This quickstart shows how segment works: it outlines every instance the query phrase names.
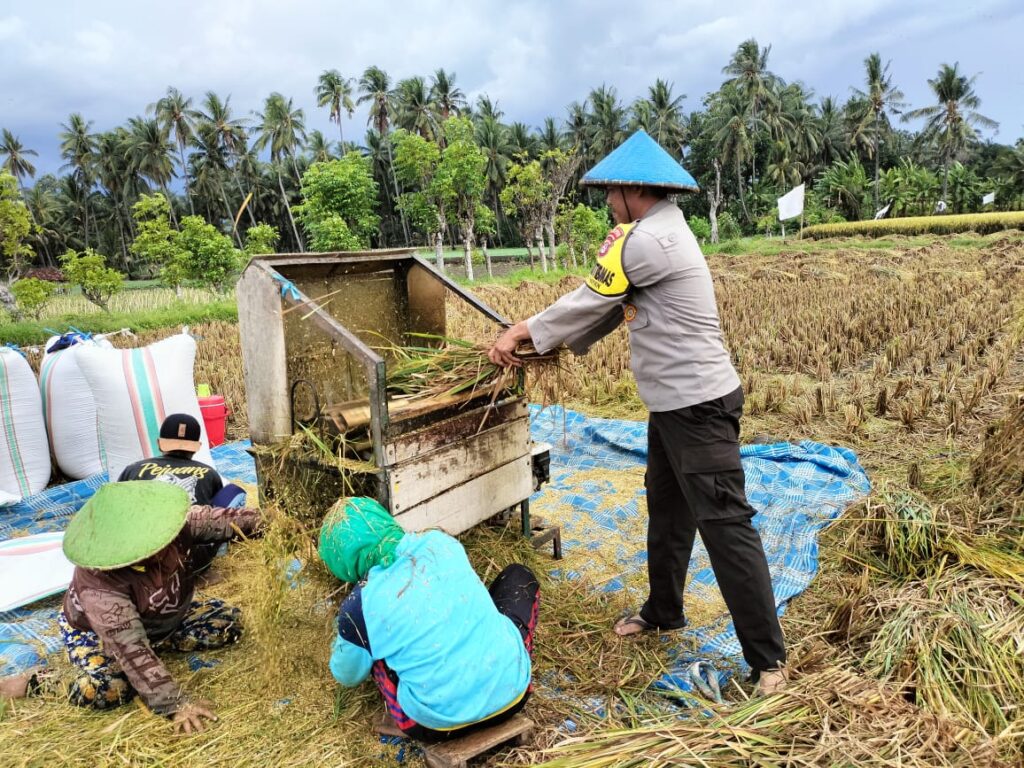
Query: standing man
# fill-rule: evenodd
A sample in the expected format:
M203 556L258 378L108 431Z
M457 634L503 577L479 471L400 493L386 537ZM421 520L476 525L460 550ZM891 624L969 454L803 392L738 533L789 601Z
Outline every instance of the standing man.
M564 344L579 355L625 320L630 333L631 365L641 398L650 412L648 431L648 465L645 477L649 515L647 543L650 593L646 602L634 615L621 619L613 629L620 636L685 627L682 596L695 535L699 530L760 694L770 694L786 686L784 641L777 617L770 575L761 539L750 521L754 513L746 498L739 445L743 390L725 347L709 268L679 208L666 197L671 193L698 188L693 178L644 131L637 132L584 176L581 183L605 188L617 226L609 233L587 282L538 314L507 329L488 353L491 361L500 365L520 365L515 353L518 343L530 340L541 354Z

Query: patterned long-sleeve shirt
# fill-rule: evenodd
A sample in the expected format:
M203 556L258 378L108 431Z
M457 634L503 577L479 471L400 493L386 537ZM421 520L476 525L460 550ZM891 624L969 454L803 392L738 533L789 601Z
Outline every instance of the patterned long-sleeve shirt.
M193 545L228 541L238 533L248 535L256 531L263 519L257 509L192 506L184 529L172 543L154 556L137 565L106 571L76 567L63 607L68 622L76 629L95 632L99 636L104 650L119 663L129 681L148 707L159 714L172 715L188 700L150 646L164 639L180 625L188 613L195 587L195 576L188 567L189 551Z

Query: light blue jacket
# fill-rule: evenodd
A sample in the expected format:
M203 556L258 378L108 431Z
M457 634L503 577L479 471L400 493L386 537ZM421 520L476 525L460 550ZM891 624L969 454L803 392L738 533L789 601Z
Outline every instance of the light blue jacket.
M509 707L520 699L530 683L531 661L519 631L510 619L498 612L484 584L474 572L460 543L440 531L406 534L397 546L395 562L387 568L373 567L362 590L362 608L371 652L338 636L334 643L330 667L335 678L345 686L356 686L368 676L373 661L381 659L399 676L398 701L405 713L420 724L435 730L451 729L481 721Z

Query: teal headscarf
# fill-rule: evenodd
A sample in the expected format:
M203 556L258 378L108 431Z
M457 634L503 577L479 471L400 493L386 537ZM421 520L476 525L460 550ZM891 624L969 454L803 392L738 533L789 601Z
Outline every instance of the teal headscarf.
M320 532L319 546L320 557L334 575L342 581L353 583L364 579L372 567L378 565L386 568L394 562L396 548L405 532L388 512L374 499L365 497L354 497L340 499L326 516Z

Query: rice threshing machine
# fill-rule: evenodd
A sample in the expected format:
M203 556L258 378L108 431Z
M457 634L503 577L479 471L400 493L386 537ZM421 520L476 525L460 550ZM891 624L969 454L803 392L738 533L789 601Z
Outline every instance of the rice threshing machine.
M536 533L529 520L529 497L547 477L547 447L531 443L523 374L519 370L498 398L491 389L409 401L388 395L388 371L396 350L446 336L452 330L448 309L461 304L458 323L474 325L491 339L506 320L409 249L360 252L268 255L252 259L236 286L250 432L262 497L277 499L288 512L316 524L337 498L347 495L375 496L408 531L437 527L454 534L519 507L525 534ZM533 540L554 541L557 550L557 530L542 530Z

